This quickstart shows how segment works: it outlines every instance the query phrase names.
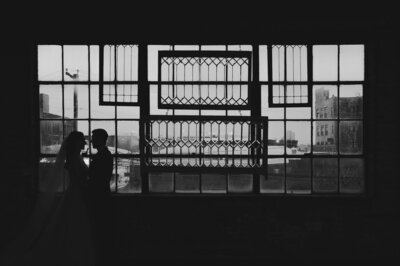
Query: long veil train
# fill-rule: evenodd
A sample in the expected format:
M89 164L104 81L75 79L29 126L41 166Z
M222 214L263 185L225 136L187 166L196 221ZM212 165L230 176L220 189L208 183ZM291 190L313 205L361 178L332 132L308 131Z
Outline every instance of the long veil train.
M66 139L64 139L56 158L55 162L50 166L48 174L42 177L40 181L40 191L37 195L36 201L32 212L29 219L26 223L24 228L17 237L0 255L0 265L4 266L13 265L32 265L33 262L39 262L43 265L88 265L92 264L92 246L90 234L90 227L87 210L85 209L84 202L79 195L80 194L65 188L70 183L70 178L68 172L65 168L66 154Z

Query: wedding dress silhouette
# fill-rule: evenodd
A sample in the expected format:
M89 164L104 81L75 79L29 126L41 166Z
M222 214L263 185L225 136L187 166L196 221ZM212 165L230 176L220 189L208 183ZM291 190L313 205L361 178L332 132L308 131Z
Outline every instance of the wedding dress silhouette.
M84 135L78 131L72 131L63 142L55 162L51 168L51 172L41 183L42 191L38 195L34 209L30 219L27 223L25 229L13 243L5 251L0 261L0 265L16 265L67 266L94 265L94 258L92 234L92 228L86 202L86 185L88 169L80 153L85 144Z

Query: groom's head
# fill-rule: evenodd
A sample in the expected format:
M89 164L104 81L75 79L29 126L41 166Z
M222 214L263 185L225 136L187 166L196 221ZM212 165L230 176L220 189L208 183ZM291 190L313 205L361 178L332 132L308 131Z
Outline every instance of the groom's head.
M108 134L106 131L106 130L100 128L92 131L92 144L95 149L98 149L104 147L106 144L108 136Z

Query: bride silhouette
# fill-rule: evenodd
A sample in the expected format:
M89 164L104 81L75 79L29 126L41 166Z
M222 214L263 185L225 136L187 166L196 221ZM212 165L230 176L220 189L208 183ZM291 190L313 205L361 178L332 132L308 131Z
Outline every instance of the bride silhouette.
M78 131L72 131L64 140L54 163L51 168L50 173L41 182L42 191L38 195L34 209L30 219L27 223L26 228L0 258L0 265L40 265L67 266L94 265L94 256L92 234L92 227L89 220L89 213L87 208L86 191L88 172L88 168L84 162L81 153L86 143L83 133Z

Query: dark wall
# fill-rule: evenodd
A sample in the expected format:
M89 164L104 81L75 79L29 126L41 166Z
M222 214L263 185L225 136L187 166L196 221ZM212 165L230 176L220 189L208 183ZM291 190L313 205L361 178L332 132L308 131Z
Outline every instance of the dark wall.
M246 196L228 197L181 197L146 196L142 197L115 197L115 231L118 247L115 257L117 261L126 262L207 261L228 260L234 262L250 260L261 260L267 262L376 262L399 259L400 252L399 237L398 198L400 186L398 164L398 144L396 126L398 122L398 79L400 71L399 41L395 39L399 31L394 19L383 16L352 18L295 17L284 21L261 17L239 20L199 23L194 22L191 29L186 29L178 19L158 20L150 16L141 23L137 18L132 25L127 18L115 19L111 24L94 14L89 21L70 20L62 21L54 14L49 14L32 23L20 23L13 29L8 29L9 37L2 54L2 110L3 149L4 155L0 184L2 221L5 225L0 230L2 246L16 234L29 214L34 198L33 183L34 155L34 123L31 119L32 103L31 99L32 81L32 54L30 49L35 42L91 42L113 40L139 41L206 42L280 40L313 40L318 41L339 40L356 40L368 42L372 48L368 72L371 79L371 97L367 107L370 165L372 170L372 193L365 197L250 197ZM52 21L60 21L55 29Z

